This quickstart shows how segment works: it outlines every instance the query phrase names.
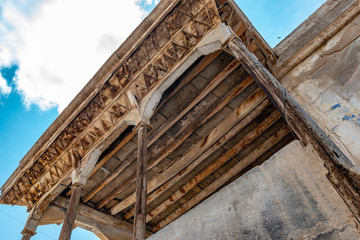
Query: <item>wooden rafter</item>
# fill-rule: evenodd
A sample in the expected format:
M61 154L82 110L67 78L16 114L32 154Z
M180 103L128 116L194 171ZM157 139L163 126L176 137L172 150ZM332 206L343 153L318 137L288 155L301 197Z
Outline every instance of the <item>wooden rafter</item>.
M210 92L221 82L239 66L238 62L236 60L232 62L221 71L208 85L200 94L196 96L194 100L184 109L173 114L170 119L169 119L153 133L151 134L149 143L148 144L148 148L152 145L169 129L191 109L203 99ZM122 171L131 164L131 161L127 161L115 169L112 173L99 183L89 192L82 198L82 202L87 202L98 192L114 179L121 174ZM167 151L163 156L157 157L157 161L150 162L149 170L166 157L171 151ZM241 90L245 89L251 82L248 78L241 86ZM173 149L183 142L190 134L186 134L181 141L177 141L177 145L174 145ZM135 182L135 173L130 180L131 182ZM99 205L99 208L103 207ZM226 100L230 101L231 99ZM213 110L213 114L215 113Z
M166 146L163 146L161 151L154 157L149 161L148 167L148 171L169 155L174 150L184 142L193 132L210 118L217 113L220 109L234 98L238 94L251 84L252 80L251 78L246 78L234 91L220 99L214 104L202 112L201 116L200 116L178 135L177 138ZM136 178L134 174L129 178L121 185L115 189L97 204L97 208L99 209L104 206L112 199L126 188L128 184L133 183ZM172 125L176 122L172 121L171 123ZM185 114L186 113L180 113Z
M160 187L148 195L147 202L149 204L166 191L170 189L172 186L178 182L198 166L210 156L217 150L224 145L227 141L233 137L243 129L255 118L268 106L269 102L268 100L265 100L255 108L242 120L237 124L229 131L225 133L219 140L208 149L199 157L197 159L181 170L181 174L176 175ZM124 215L124 219L128 219L132 217L134 213L134 207Z
M222 155L193 178L187 183L181 187L165 201L158 206L147 214L146 219L147 222L151 221L155 217L182 197L188 192L192 189L203 180L219 168L238 153L259 136L268 128L278 120L281 116L279 112L275 111L267 117L261 124L243 137L238 143L233 146Z
M228 171L220 177L213 182L199 193L192 198L164 219L157 224L153 229L154 233L159 230L189 210L222 187L223 185L248 166L262 155L289 133L289 129L285 126L274 134L262 144L254 150Z
M198 157L218 140L222 137L223 133L228 131L240 121L248 114L258 105L264 100L264 92L257 92L252 95L246 99L243 103L223 120L222 124L214 128L207 136L197 143L188 151L180 158L176 160L174 164L169 167L163 172L148 182L148 192L150 193L163 184L167 181L182 169L188 165ZM135 203L135 194L132 194L126 198L115 206L111 208L111 214L114 215Z

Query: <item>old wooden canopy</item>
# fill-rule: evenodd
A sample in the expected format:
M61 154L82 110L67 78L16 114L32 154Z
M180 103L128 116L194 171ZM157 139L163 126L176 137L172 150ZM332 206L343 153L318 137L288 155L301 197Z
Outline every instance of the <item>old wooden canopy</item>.
M233 180L264 161L275 152L298 136L305 145L308 141L315 146L328 164L348 165L347 159L306 114L293 100L270 73L277 57L232 0L163 0L109 59L23 158L18 167L1 189L1 204L28 206L30 214L23 232L24 239L28 239L34 234L38 225L64 222L60 239L69 239L73 225L89 229L103 239L132 239L143 239L161 229ZM358 197L352 183L346 182L345 196ZM352 209L359 209L355 202ZM335 176L345 176L342 172ZM133 232L134 218L136 226Z

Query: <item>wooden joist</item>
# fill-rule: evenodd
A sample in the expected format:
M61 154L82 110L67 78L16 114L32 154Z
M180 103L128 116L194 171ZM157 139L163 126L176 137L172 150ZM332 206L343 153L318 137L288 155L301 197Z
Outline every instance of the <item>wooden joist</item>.
M282 112L290 127L297 135L304 144L311 143L317 151L320 156L324 161L325 165L330 172L328 176L329 179L356 217L360 220L360 173L358 169L328 136L292 97L273 75L257 60L255 56L248 51L243 43L236 36L228 42L227 51L231 52L242 64L253 77L276 107Z
M181 170L181 174L177 174L172 178L160 187L148 195L147 202L149 204L162 194L171 188L175 184L185 177L189 173L193 170L209 157L217 150L225 144L228 140L232 138L248 125L255 118L260 115L263 110L268 106L269 102L268 100L265 100L260 104L253 110L242 120L237 124L229 131L227 132L198 158L187 166ZM135 209L133 208L124 215L124 219L128 219L132 217L134 213Z
M218 169L237 154L249 144L252 142L279 119L281 115L278 111L274 111L260 124L254 129L243 137L238 143L233 146L203 170L173 194L166 200L154 209L147 214L146 218L146 222L151 221L155 217L182 197L191 190L203 180L211 174Z
M186 152L183 156L176 160L173 164L160 174L148 182L148 193L150 193L163 184L188 165L203 153L217 141L227 132L250 113L250 112L264 100L265 96L263 92L257 91L252 95L245 100L231 113L223 120L221 124L216 127L205 137L200 141L193 145L193 147ZM126 198L115 206L111 208L111 214L114 215L125 209L135 203L135 194L132 194Z
M235 176L243 170L257 159L266 152L278 142L285 136L289 133L288 127L284 126L269 138L262 144L254 150L228 171L222 175L199 193L192 198L164 219L157 224L153 229L154 232L156 232L186 212L215 192Z
M149 138L148 148L152 145L168 130L180 119L191 109L197 104L216 87L220 83L239 66L239 62L236 60L234 60L219 73L207 86L200 94L195 96L195 97L192 101L186 108L171 115L170 119L163 124L154 132L153 132ZM94 187L91 191L86 194L82 199L84 203L88 201L98 192L114 179L121 174L122 171L131 164L131 161L127 161L122 164L118 167L108 176ZM163 152L162 156L157 156L155 161L149 161L148 171L152 168L159 162L165 158L169 153L169 149L174 149L190 135L183 135L183 138L179 141L175 141L172 148L167 147L168 151ZM113 191L111 195L113 197L106 197L98 206L98 210L102 207L110 200L119 193L113 194L116 192L120 192L121 188L117 191ZM247 87L253 80L247 79L241 86L241 91ZM126 183L130 183L134 182L136 178L134 173ZM197 72L205 67L201 64L199 69L196 69L196 73ZM207 61L211 60L212 61L214 57L210 57ZM216 57L219 54L215 54Z
M166 146L163 146L161 151L154 157L150 160L147 167L148 171L165 158L171 153L187 139L193 132L210 118L216 114L223 107L253 82L252 78L245 78L234 90L227 95L220 99L214 104L208 108L196 119L185 129L177 136L178 137ZM130 184L134 182L136 178L134 174L121 185L115 189L113 191L100 201L98 202L97 207L99 209L104 206L117 195L121 192Z

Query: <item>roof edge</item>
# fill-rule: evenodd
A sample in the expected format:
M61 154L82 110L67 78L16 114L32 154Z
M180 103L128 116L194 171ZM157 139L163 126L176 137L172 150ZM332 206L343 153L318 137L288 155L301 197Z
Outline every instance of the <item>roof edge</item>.
M136 28L126 39L120 46L108 59L100 68L90 80L61 113L41 136L21 160L18 166L1 188L1 194L0 199L2 198L14 181L16 181L19 174L24 167L28 164L32 164L32 160L45 151L47 146L51 144L66 126L79 114L82 109L82 107L89 103L109 77L115 72L121 62L130 54L131 54L143 40L143 36L149 34L164 17L178 4L180 0L162 0L153 10Z

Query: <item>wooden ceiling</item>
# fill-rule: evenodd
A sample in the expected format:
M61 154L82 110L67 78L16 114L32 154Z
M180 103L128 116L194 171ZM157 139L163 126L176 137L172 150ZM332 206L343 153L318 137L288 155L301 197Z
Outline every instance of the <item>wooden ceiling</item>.
M132 126L122 125L120 136L113 141L119 121L134 108L129 102L124 90L131 89L139 101L154 88L168 78L187 56L194 51L196 46L215 26L225 22L237 34L245 45L270 70L276 59L271 49L232 1L194 0L180 0L174 10L168 9L151 32L144 34L142 42L127 53L113 65L118 65L114 71L92 95L89 94L89 101L80 105L72 115L74 119L66 118L61 126L36 154L11 177L1 203L27 205L30 209L40 202L40 208L52 201L60 193L63 198L71 195L69 178L72 158L85 159L100 143L111 142L98 161L82 193L81 202L89 207L131 223L133 220L135 196L137 135ZM267 159L278 150L293 140L285 121L239 62L226 52L219 50L196 60L165 92L150 120L151 129L148 134L149 138L148 148L149 156L147 171L148 186L147 211L146 221L149 232L156 232L238 177ZM193 9L194 13L186 13L186 8ZM161 61L165 68L159 68Z
M279 149L293 140L285 121L243 67L226 52L219 51L198 60L166 91L150 122L152 127L149 133L148 149L149 153L148 168L148 202L146 220L148 231L156 232L250 169L264 161ZM133 222L135 195L136 165L137 134L130 126L102 156L87 183L82 195L81 201L89 206L127 221ZM69 188L62 193L69 196Z

